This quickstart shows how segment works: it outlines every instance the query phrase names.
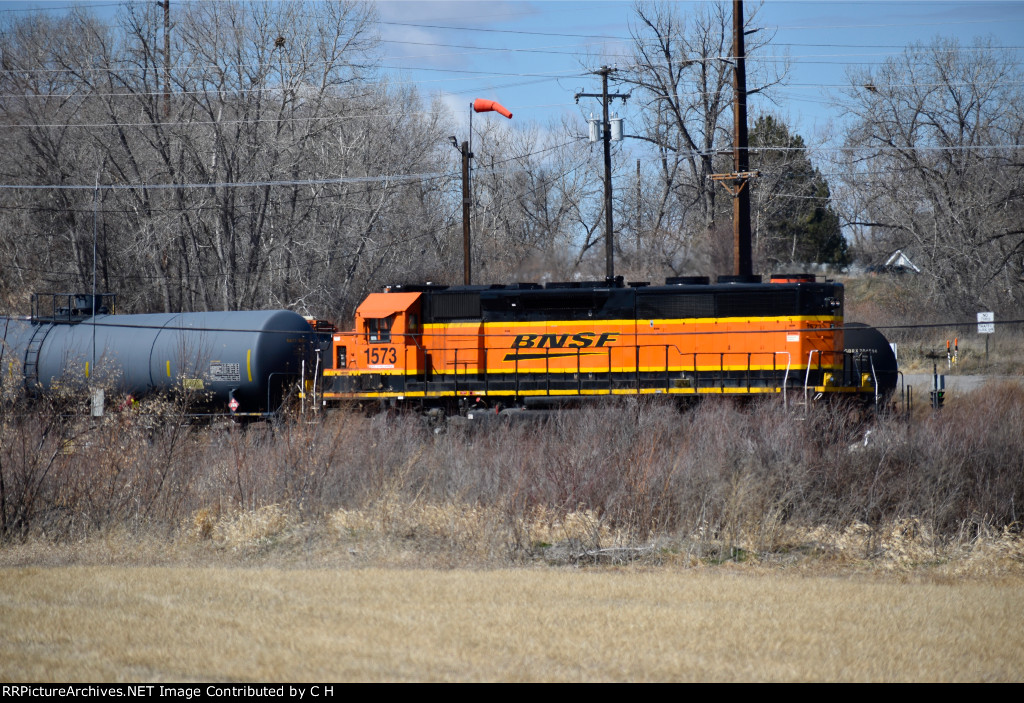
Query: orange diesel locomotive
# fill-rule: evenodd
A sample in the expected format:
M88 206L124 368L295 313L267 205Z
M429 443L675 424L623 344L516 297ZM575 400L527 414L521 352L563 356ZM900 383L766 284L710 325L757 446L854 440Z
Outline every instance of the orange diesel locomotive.
M354 331L333 336L332 364L324 370L324 401L347 399L419 401L428 406L455 406L464 402L516 405L539 399L648 394L679 396L781 394L784 390L876 398L896 387L895 359L880 333L854 350L844 345L842 284L816 281L810 275L775 276L769 284L733 282L722 276L716 285L695 277L667 279L665 286L596 282L472 286L402 285L369 295L356 311Z

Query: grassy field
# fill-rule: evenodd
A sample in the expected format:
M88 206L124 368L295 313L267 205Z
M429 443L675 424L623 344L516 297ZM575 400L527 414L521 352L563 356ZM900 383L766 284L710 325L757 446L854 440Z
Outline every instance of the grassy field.
M497 570L322 569L316 570L114 567L9 568L0 571L0 679L7 681L654 681L1020 681L1024 676L1024 585L1022 578L932 579L801 574L735 565L710 569L533 569Z

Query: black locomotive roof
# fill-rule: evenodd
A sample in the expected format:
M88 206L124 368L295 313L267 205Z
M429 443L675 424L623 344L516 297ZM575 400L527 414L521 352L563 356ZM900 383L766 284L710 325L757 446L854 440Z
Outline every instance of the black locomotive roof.
M574 285L568 288L518 283L510 285L430 287L423 290L423 322L439 322L479 320L491 322L509 321L647 319L673 319L723 317L768 317L794 315L835 314L842 306L842 285L834 282L736 283L614 286ZM412 286L394 286L392 290L412 291Z

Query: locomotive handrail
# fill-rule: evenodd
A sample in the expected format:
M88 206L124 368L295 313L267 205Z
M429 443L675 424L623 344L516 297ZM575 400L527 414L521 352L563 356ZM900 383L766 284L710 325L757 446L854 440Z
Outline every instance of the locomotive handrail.
M700 357L708 354L704 352L683 353L677 344L637 344L618 347L608 347L603 350L605 358L603 365L597 358L588 362L588 373L595 373L594 362L602 365L607 377L606 391L613 395L621 383L632 375L630 386L639 394L646 389L663 389L656 392L672 393L673 369L690 376L688 386L697 394L700 389ZM718 352L719 360L718 368L710 371L715 378L714 384L719 390L742 389L751 392L755 385L767 388L773 386L784 395L788 385L788 378L793 372L793 354L785 350L750 352ZM583 347L575 347L567 361L572 363L574 355L575 366L552 368L555 348L545 348L537 361L543 360L543 369L537 369L538 390L545 396L557 395L565 386L561 375L575 373L576 395L582 395L584 382L582 365ZM478 349L453 348L448 350L449 357L443 364L456 374L452 381L456 395L463 390L465 379L459 378L460 369L467 370L474 360L465 358L464 352L480 353ZM661 351L655 352L662 362L657 369L662 378L644 378L644 349ZM823 350L809 350L804 382L805 398L809 398L811 369L821 368ZM517 355L513 362L514 391L517 396L523 391L521 360ZM634 368L628 370L628 365L616 372L614 353L633 356ZM772 376L758 376L758 384L754 383L754 356L759 357L759 371ZM732 381L726 376L724 356L730 356L730 373L734 374ZM482 380L485 392L489 390L492 379L484 372ZM489 367L488 349L478 363ZM786 355L786 365L779 367L779 355ZM777 375L780 371L784 375L780 382ZM685 363L685 357L690 357L690 364ZM788 396L783 400L788 409ZM770 355L771 365L766 365Z
M808 402L808 388L812 359L813 355L817 353L819 356L819 367L820 365L822 351L818 349L813 349L809 352L805 376L804 391L804 404L806 409Z
M316 361L315 370L312 383L312 392L313 412L316 413L320 409L317 400L317 380L320 376L321 351L318 349L316 353Z
M576 372L577 384L577 395L582 397L582 382L581 359L581 348L577 346L576 352L576 356L577 368Z
M456 346L455 353L453 362L454 372L454 388L455 396L458 397L459 391L458 385L459 381L458 376L458 352L459 350Z
M644 343L642 335L621 340L626 344L602 347L565 342L566 335L561 334L534 346L532 338L521 346L517 337L510 351L529 348L530 353L509 353L508 342L501 346L475 345L467 334L446 349L437 350L442 356L429 355L420 382L428 397L436 379L431 374L454 374L454 378L446 378L443 385L459 394L468 389L486 394L508 388L507 381L514 381L514 394L560 395L567 391L576 395L595 392L599 395L621 393L668 393L699 394L703 391L726 393L782 392L788 410L788 378L793 372L794 353L785 350L756 351L712 349L682 350L679 343ZM823 372L823 355L828 349L812 349L808 351L804 385L805 403L810 400L812 369ZM425 349L425 339L418 334L403 332L397 334L404 340L414 339L408 349ZM583 356L588 356L587 379L582 368ZM502 378L486 372L495 365L497 373L508 374ZM471 364L478 375L471 380L467 375ZM786 365L780 366L779 355L786 355ZM877 387L877 368L873 368L872 375ZM725 355L730 357L729 369L725 368ZM502 338L512 337L506 332L495 335ZM499 351L507 360L499 364ZM603 363L598 357L602 352L607 356ZM758 359L757 370L753 367L755 355ZM717 369L712 359L719 356ZM410 365L407 374L416 373ZM450 331L440 330L446 336Z
M784 410L788 410L788 396L787 392L788 384L788 377L792 361L792 354L788 351L781 351L773 352L773 360L780 354L785 354L787 357L787 365L781 390L784 402Z
M608 346L607 350L608 366L608 386L609 394L612 395L614 394L614 385L612 365L612 348Z
M878 405L878 384L875 370L874 359L874 353L869 354L869 359L871 367L872 379L874 390L874 402L875 410L877 413Z
M665 361L664 365L665 369L665 387L666 393L670 393L670 374L668 360L668 349L669 345L664 345L665 357Z
M635 369L636 390L638 394L641 392L640 365L640 345L635 345L634 363Z

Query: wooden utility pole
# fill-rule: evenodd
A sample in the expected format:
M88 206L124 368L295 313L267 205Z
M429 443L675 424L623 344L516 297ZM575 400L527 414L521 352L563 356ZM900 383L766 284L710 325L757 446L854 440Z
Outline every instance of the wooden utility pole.
M749 174L748 134L747 119L743 5L742 0L734 0L733 20L735 69L734 74L734 169L737 174ZM750 221L750 188L740 187L734 198L734 274L741 276L752 276L751 230ZM745 183L749 176L744 176Z
M608 94L608 76L615 69L604 66L594 73L602 76L602 94L577 93L575 97L577 104L580 97L593 97L602 99L602 123L604 159L604 199L605 221L606 265L606 277L610 286L614 281L613 224L610 144L611 140L611 127L609 117L609 99L621 98L624 102L631 94Z
M713 174L712 179L721 183L729 191L733 198L734 258L734 275L752 277L752 259L749 181L759 176L759 172L750 172L749 165L747 115L747 94L746 87L743 6L742 0L734 0L733 4L734 116L734 143L733 150L734 172L726 174Z
M613 226L612 199L611 166L610 148L611 134L609 118L608 93L608 77L610 70L606 65L598 72L602 77L602 101L603 115L602 119L604 168L605 175L604 182L604 198L606 241L606 277L609 283L614 281Z
M641 171L641 160L637 158L636 163L636 250L639 255L641 251L641 240L642 212Z

